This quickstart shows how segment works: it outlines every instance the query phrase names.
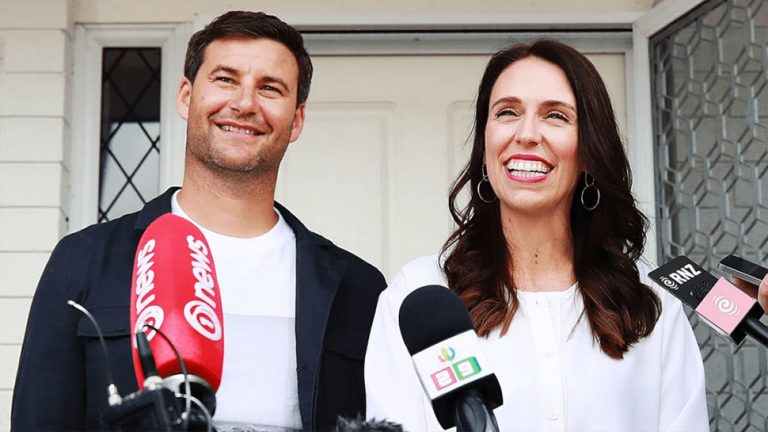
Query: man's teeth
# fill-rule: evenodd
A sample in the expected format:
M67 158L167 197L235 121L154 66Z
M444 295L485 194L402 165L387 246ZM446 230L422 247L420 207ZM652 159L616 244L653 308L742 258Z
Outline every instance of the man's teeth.
M521 177L530 177L539 176L548 173L552 168L543 162L537 161L511 160L513 161L508 162L506 166L509 172Z
M228 125L223 125L219 127L224 131L244 134L253 135L257 135L256 131L251 129L241 128Z

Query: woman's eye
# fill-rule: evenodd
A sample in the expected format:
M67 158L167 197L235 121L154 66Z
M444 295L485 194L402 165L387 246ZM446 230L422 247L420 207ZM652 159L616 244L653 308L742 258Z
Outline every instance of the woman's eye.
M558 112L551 112L545 117L549 118L566 122L570 122L569 118L563 114Z
M506 108L508 109L503 109L497 112L496 115L497 119L498 117L511 116L517 116L517 114L514 110L510 109Z

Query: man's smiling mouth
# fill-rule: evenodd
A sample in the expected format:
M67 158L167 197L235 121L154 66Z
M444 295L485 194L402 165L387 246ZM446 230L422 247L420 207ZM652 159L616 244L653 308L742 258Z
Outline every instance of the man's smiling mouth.
M255 129L230 125L226 124L219 124L218 127L222 130L226 132L236 133L249 135L254 136L262 135L262 133Z

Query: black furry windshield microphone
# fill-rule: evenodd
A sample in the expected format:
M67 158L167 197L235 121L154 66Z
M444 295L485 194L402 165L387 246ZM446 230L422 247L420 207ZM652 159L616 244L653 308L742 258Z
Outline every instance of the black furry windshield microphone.
M347 419L339 416L336 427L335 432L403 432L402 426L396 423L384 420L378 420L374 419L370 420L364 420L359 417L355 419Z
M468 431L498 431L498 426L492 410L501 405L503 401L500 385L479 345L471 319L461 299L447 287L436 285L430 285L416 289L405 298L399 310L399 324L403 340L413 360L415 369L424 389L431 401L437 419L444 430L456 426L457 432Z

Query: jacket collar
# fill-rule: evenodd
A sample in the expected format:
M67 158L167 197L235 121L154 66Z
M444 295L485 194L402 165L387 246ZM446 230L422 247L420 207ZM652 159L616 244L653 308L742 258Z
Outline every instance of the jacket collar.
M137 230L145 230L152 222L163 214L171 212L171 198L176 191L180 189L179 187L171 187L163 193L150 201L139 211L134 228Z
M319 380L324 338L332 304L346 269L346 262L335 253L335 247L332 242L311 231L295 216L283 206L275 201L275 206L293 231L296 238L296 319L295 323L298 389L300 411L304 430L316 430L317 398L319 391ZM135 226L135 230L145 230L152 222L163 214L171 212L171 197L180 187L173 187L147 203L138 215Z
M309 230L291 213L278 203L274 204L296 235L296 345L299 406L304 430L317 430L317 401L319 393L319 380L323 349L324 339L332 305L338 288L346 271L346 261L339 257L332 242Z
M139 213L135 225L135 229L140 230L145 230L152 222L163 214L171 212L171 199L174 193L180 189L180 187L171 187L162 194L153 199L146 204ZM334 243L307 229L303 223L287 209L276 201L274 204L294 233L298 242L305 242L319 246L330 246Z

